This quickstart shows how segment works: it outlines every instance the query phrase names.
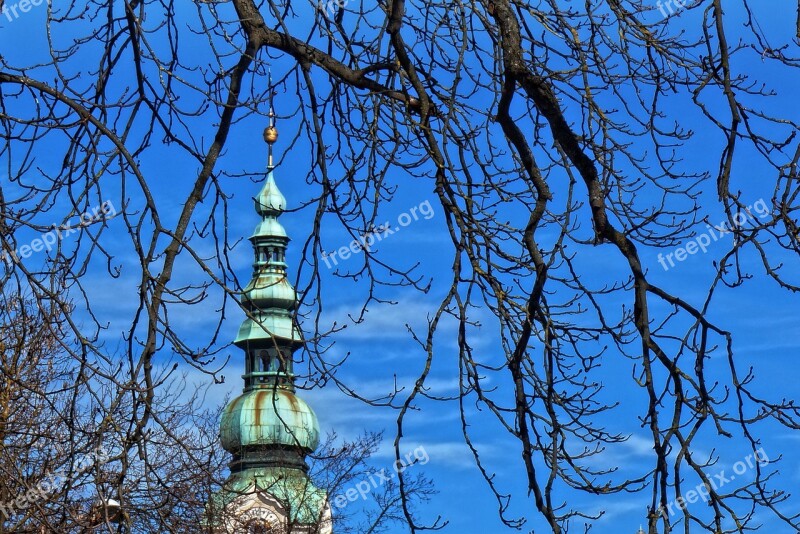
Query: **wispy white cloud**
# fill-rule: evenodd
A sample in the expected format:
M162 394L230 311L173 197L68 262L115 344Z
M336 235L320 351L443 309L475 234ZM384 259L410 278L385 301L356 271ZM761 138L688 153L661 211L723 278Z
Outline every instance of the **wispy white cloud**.
M419 449L424 449L430 459L430 464L446 469L458 469L462 470L475 468L475 458L466 443L462 441L444 441L440 442L416 439L405 439L401 443L400 452L401 458ZM385 440L374 456L377 459L382 459L388 462L393 461L396 457L394 445L391 440ZM498 457L500 450L496 445L488 443L477 443L475 447L479 450L481 459L487 460Z
M416 332L424 334L427 329L428 318L436 312L436 303L419 299L409 299L401 301L394 305L381 303L371 305L360 322L356 322L360 313L360 308L357 304L341 305L331 310L325 314L326 321L330 324L345 325L344 329L335 336L340 339L351 339L363 341L371 340L411 339L406 325Z
M345 326L343 330L334 335L332 339L345 343L382 342L412 341L412 335L408 328L423 340L427 334L429 322L438 309L439 303L438 299L426 299L416 296L411 298L399 300L396 304L379 303L371 304L360 320L361 306L357 303L343 304L326 312L321 323L332 327L335 323L338 327ZM493 330L487 327L494 319L486 310L476 308L471 310L469 320L478 323L478 327L468 327L468 343L474 349L479 349L490 345L493 340ZM456 346L457 340L458 320L448 315L444 315L437 326L438 342ZM400 350L392 347L391 353Z

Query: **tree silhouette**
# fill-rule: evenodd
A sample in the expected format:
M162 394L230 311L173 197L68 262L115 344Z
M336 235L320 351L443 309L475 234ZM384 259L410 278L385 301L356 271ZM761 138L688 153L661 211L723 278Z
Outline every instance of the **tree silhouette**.
M674 3L479 0L473 3L235 1L183 3L131 0L119 5L95 2L43 4L2 21L13 31L30 24L29 46L5 45L0 63L0 157L6 169L0 200L6 285L17 286L41 308L58 312L65 354L80 364L83 377L109 393L96 401L103 415L91 428L95 436L117 436L115 494L136 474L132 459L158 434L177 444L162 413L173 372L163 357L220 380L227 305L242 294L229 253L239 236L230 234L231 190L246 177L260 178L260 169L243 168L235 157L266 122L270 91L280 92L284 155L295 146L313 146L305 178L310 191L300 206L315 213L298 278L308 343L308 383L332 382L357 399L398 409L395 450L398 461L407 415L430 395L427 385L446 321L456 321L462 433L508 527L521 527L524 521L510 513L507 491L472 440L472 405L491 415L524 472L529 502L554 534L597 516L574 501L579 496L640 492L650 532L738 532L754 527L762 511L797 529L799 519L779 506L788 495L770 482L775 467L755 462L753 479L720 487L713 483L718 453L698 453L698 441L736 442L758 452L766 428L797 429L800 415L792 399L765 397L753 386L754 372L734 354L734 333L711 307L759 274L784 289L788 300L800 287L790 267L798 259L798 124L792 110L775 104L779 85L796 74L800 15L793 35L763 32L758 7L751 1ZM363 293L362 312L402 291L429 291L431 274L365 245L374 234L389 201L422 191L433 192L439 203L452 277L424 331L412 331L424 366L412 389L373 399L337 374L342 365L325 344L338 328L321 319L333 284L351 284ZM640 399L638 420L653 443L650 467L638 475L621 474L600 453L627 440L630 428L610 425L624 398ZM137 306L125 311L123 343L112 345L105 331L109 318L98 315L97 284L110 288L123 273L136 280ZM702 296L670 289L660 276L690 255L711 250L715 275ZM360 246L348 262L326 269L329 251L322 232L343 228ZM417 524L407 497L413 485L402 473L398 479L402 516L413 532L445 524ZM202 340L177 324L176 318L199 308L212 320ZM499 340L491 352L473 350L486 311ZM701 503L674 507L697 482L708 494ZM700 131L706 137L703 162L690 150ZM170 413L189 418L189 403ZM59 230L52 244L40 236Z

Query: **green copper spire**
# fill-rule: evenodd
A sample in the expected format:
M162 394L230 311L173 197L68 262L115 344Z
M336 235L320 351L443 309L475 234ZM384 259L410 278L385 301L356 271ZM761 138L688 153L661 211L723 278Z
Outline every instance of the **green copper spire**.
M315 414L307 404L294 395L293 352L303 345L302 335L295 323L293 312L296 306L296 292L287 279L285 256L289 238L278 219L286 207L286 200L275 183L272 159L272 144L278 139L271 108L269 126L263 135L270 148L267 177L263 187L254 200L256 213L262 217L250 238L254 251L253 277L244 289L243 302L249 315L242 324L234 343L245 352L244 394L230 403L223 414L221 432L222 446L240 458L233 463L263 465L266 453L287 447L294 447L301 457L318 447L319 431Z
M251 280L244 290L244 304L249 314L242 324L234 343L246 352L245 378L245 391L256 389L268 389L277 386L293 390L293 363L292 352L303 345L302 336L294 321L293 312L296 306L296 292L287 279L285 255L289 239L278 218L285 208L286 202L275 182L272 168L260 193L255 199L256 211L262 218L250 239L254 249L254 272Z
M278 219L286 208L286 200L275 182L271 147L277 139L273 110L270 104L270 124L263 134L270 149L265 183L255 199L255 210L261 219L250 238L254 251L253 275L243 292L243 304L248 313L233 343L245 352L244 392L225 408L221 418L220 437L222 445L234 457L230 464L231 476L213 500L213 508L228 511L245 509L236 503L250 495L266 495L280 504L274 515L293 525L319 526L323 517L330 523L330 510L325 492L315 487L308 478L305 457L316 449L319 443L319 426L313 410L295 394L293 360L293 353L305 344L293 313L297 305L296 292L287 279L286 249L290 240ZM299 530L303 532L331 532L329 526L320 530Z

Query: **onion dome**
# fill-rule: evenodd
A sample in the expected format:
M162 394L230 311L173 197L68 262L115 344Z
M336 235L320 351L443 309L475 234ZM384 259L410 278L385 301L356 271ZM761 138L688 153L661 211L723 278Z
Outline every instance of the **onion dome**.
M285 275L281 274L265 272L267 273L260 273L249 282L244 291L249 305L252 309L264 310L268 308L275 308L288 311L292 311L296 305L296 293L294 289L287 279Z
M265 217L271 215L277 217L286 209L286 200L284 196L278 188L271 169L268 173L267 179L259 194L254 199L256 212L260 215Z
M236 339L234 343L243 347L250 345L257 341L269 342L276 337L284 338L302 345L302 340L301 335L293 321L290 314L280 316L273 312L267 313L255 311L252 318L247 318L241 325Z
M290 391L283 389L266 390L262 389L248 392L236 398L228 405L223 413L221 423L221 441L223 448L232 453L237 453L243 448L256 446L273 445L292 447L298 447L308 452L314 451L319 443L319 428L316 416L310 406Z

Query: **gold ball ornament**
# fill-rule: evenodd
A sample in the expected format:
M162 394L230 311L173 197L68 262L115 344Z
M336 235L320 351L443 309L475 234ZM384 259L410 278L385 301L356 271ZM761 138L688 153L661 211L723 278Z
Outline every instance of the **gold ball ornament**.
M264 139L268 144L272 144L276 142L278 137L278 133L277 129L273 126L268 126L264 131Z

